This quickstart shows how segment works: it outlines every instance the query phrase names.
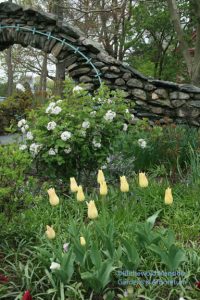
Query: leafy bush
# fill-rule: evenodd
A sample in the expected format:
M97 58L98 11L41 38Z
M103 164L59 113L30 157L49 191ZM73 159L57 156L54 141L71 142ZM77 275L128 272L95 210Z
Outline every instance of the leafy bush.
M114 141L118 134L123 128L125 121L132 118L124 101L123 92L117 91L109 91L107 88L103 87L93 96L83 89L76 90L72 82L67 82L64 99L60 100L53 98L48 105L32 113L30 117L31 122L28 122L29 130L26 135L27 144L21 147L27 148L32 155L39 171L43 171L50 176L54 177L58 176L78 175L84 170L86 177L94 170L100 167L110 152ZM21 123L18 125L23 128Z
M0 149L0 212L4 212L7 217L10 217L11 214L17 210L24 207L32 201L33 197L31 193L33 186L34 179L31 176L27 177L26 174L30 167L31 160L28 154L20 151L16 145L12 146L1 146Z
M8 127L16 125L18 119L25 115L26 115L27 109L30 109L32 106L32 95L28 92L17 92L11 96L1 103L0 104L0 134L4 134L6 130Z
M174 125L168 126L150 126L147 120L140 120L133 126L129 126L126 135L121 133L115 141L112 154L111 154L109 162L106 162L106 166L111 177L117 176L120 172L128 176L139 171L150 171L154 172L159 169L161 176L166 176L171 177L176 180L180 178L178 177L184 173L185 180L186 178L186 172L190 173L195 171L194 168L195 162L197 165L197 156L199 156L200 142L200 135L198 129L185 126L178 126ZM198 167L196 166L196 176ZM193 156L191 152L191 151L193 151Z

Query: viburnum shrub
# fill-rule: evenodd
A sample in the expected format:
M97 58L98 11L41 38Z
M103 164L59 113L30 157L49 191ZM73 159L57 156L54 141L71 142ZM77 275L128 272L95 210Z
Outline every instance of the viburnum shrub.
M123 91L110 91L107 87L103 86L92 95L87 91L79 86L75 86L73 82L67 80L63 99L59 99L54 97L43 107L31 113L29 121L23 119L18 122L18 126L25 136L25 144L20 146L20 150L28 150L31 154L40 170L45 170L47 175L57 176L58 174L66 176L75 174L77 176L83 171L91 172L101 167L111 151L113 143L119 132L127 130L127 124L132 117L125 102Z

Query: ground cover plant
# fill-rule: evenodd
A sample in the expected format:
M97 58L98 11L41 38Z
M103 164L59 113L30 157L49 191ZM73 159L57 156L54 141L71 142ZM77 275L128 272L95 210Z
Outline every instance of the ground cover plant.
M200 184L199 180L200 138L198 129L174 125L165 127L157 126L151 127L145 119L131 125L134 118L131 107L125 102L121 92L110 92L105 86L93 96L80 87L68 81L63 99L53 98L42 107L30 113L29 118L18 121L18 129L24 134L24 142L20 145L4 146L0 148L1 171L0 234L0 299L82 299L86 300L115 299L165 299L198 300L200 295L199 222L199 200Z

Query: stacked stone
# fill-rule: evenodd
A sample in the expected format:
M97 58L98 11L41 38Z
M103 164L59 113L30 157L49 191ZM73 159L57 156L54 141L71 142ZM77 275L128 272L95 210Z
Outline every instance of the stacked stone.
M0 25L18 25L24 29L9 28L5 29L0 27L0 51L1 51L16 43L20 44L25 47L30 46L53 54L58 61L65 61L66 67L66 71L76 82L85 83L88 90L92 91L99 87L99 81L96 76L96 71L101 74L101 79L112 89L119 89L124 90L126 97L131 103L136 103L133 112L137 118L141 118L146 117L153 121L158 121L161 123L171 122L182 123L188 123L196 126L200 126L200 88L189 85L181 85L170 82L150 79L144 76L127 64L119 61L110 56L102 49L101 45L85 37L83 33L78 29L65 22L61 22L57 17L49 13L39 12L31 7L23 8L13 3L5 2L0 3ZM77 48L93 63L96 69L77 52L70 47L52 37L65 41ZM30 31L34 28L39 31L45 33L49 32L49 36L46 37Z

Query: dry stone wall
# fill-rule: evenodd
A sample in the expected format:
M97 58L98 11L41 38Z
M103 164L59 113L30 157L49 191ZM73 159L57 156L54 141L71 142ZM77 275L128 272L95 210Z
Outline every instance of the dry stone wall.
M99 73L101 80L107 84L111 89L120 89L124 90L128 100L135 103L133 113L139 118L146 117L153 121L158 121L161 123L168 123L172 122L181 123L187 123L191 125L200 126L200 88L190 85L182 84L182 85L171 82L156 80L144 76L127 64L117 60L110 56L102 49L101 45L85 37L83 33L78 29L65 22L61 22L56 16L48 13L40 12L30 7L23 8L13 3L4 2L0 4L0 52L14 44L20 44L25 47L30 46L52 54L60 61L66 60L66 70L70 76L77 82L86 84L87 89L92 91L98 88L100 83L96 73ZM87 60L76 51L64 43L57 40L53 37L67 42L87 56ZM45 36L36 33L38 31L49 34ZM13 28L8 28L5 26L13 26ZM89 63L92 62L93 66Z

